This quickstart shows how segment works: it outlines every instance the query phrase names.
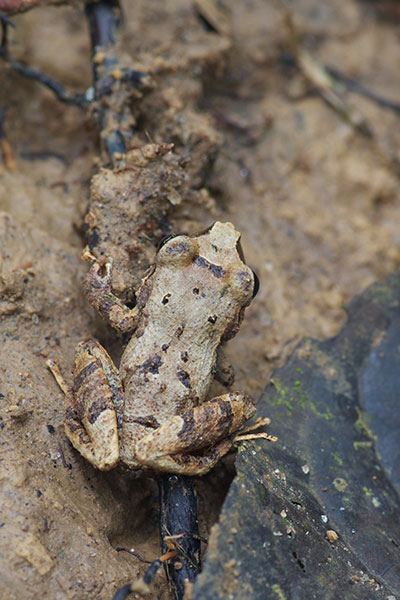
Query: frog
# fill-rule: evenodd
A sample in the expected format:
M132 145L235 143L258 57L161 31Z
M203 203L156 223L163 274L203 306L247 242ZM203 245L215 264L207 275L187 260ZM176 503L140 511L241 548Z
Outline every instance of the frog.
M72 387L62 377L57 361L51 359L46 362L65 395L65 433L74 447L96 468L103 471L111 470L119 463L131 470L147 470L183 475L205 475L231 449L235 441L264 434L245 435L247 431L268 423L267 418L245 430L244 425L255 414L255 405L247 394L232 390L207 400L212 380L216 378L228 387L233 382L233 371L223 355L223 345L237 333L245 311L255 295L257 284L253 271L245 264L239 243L240 234L231 223L217 221L206 231L196 236L180 235L169 238L160 245L151 270L142 280L133 309L124 305L113 292L111 285L112 264L109 260L102 265L95 257L85 281L85 292L90 304L120 333L129 333L130 337L117 369L104 347L95 338L81 342L76 349Z

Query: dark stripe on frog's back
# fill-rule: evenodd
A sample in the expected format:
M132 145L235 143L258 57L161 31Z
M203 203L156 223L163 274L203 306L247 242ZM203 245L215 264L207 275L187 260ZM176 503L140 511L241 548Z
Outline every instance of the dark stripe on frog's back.
M126 364L121 364L121 368L125 373L124 378L125 384L130 385L133 380L138 384L146 384L151 380L157 379L164 362L164 357L161 357L162 352L161 348L158 354L153 347L153 354L141 363L132 365L130 361ZM133 360L138 360L140 357L136 355Z
M191 390L192 388L190 377L190 375L186 370L182 369L178 366L176 373L177 377L182 384L183 385L188 389Z
M209 261L204 257L198 255L192 260L196 265L209 270L213 276L217 278L221 278L225 276L226 272L222 266L214 264Z
M145 376L147 373L154 374L159 374L159 368L162 366L163 362L160 354L155 354L142 363L142 364L137 367L137 370L142 372Z

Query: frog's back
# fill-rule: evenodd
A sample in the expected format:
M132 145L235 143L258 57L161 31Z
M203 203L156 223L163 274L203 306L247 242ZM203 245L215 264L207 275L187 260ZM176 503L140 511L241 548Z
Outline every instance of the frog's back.
M204 234L196 238L180 236L169 241L159 252L154 272L144 281L138 297L140 318L138 326L122 357L120 371L125 389L125 399L123 435L128 438L140 437L149 431L138 420L144 423L146 419L155 426L160 425L185 410L205 401L213 375L218 346L231 330L236 330L242 308L250 302L254 282L252 272L242 261L236 250L238 234L232 225L216 223L210 232L219 224L230 238L224 247L217 245L219 231L215 236Z
M190 268L183 271L172 270L168 273L160 274L161 281L156 277L152 283L152 291L142 313L137 331L132 338L124 354L121 364L121 375L125 384L125 391L135 409L149 414L149 408L160 424L183 410L203 402L208 392L216 359L216 353L225 327L226 315L218 313L218 293L214 290L202 285L196 272Z

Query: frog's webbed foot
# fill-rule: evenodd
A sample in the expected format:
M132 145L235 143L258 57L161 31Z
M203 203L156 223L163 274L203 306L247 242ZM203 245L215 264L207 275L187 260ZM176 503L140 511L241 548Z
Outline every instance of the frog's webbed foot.
M117 415L121 413L123 402L123 394L116 369L109 356L99 343L93 340L78 345L76 352L74 375L74 389L70 388L63 378L54 360L48 360L47 364L61 388L65 394L65 421L64 425L66 434L73 445L88 461L100 470L108 470L114 467L119 459L119 449Z
M227 453L234 443L233 435L255 413L255 408L249 397L236 391L215 398L178 416L174 417L138 441L135 448L135 456L139 462L156 471L164 471L188 475L202 475L206 473Z
M104 318L109 321L111 326L122 333L132 331L136 328L138 319L138 310L136 307L132 309L123 304L121 300L114 295L111 288L111 278L112 262L110 258L105 264L103 268L95 259L85 279L84 286L85 293L89 302L99 313ZM91 254L86 254L91 260L94 258Z

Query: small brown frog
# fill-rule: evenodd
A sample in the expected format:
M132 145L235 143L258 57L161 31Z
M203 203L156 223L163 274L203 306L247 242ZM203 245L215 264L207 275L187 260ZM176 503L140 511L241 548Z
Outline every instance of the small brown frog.
M73 389L69 388L63 379L54 360L48 361L48 365L66 396L65 432L75 448L98 469L109 470L120 461L132 469L150 469L188 475L204 475L230 449L235 440L235 435L256 410L249 397L239 392L231 392L205 401L213 376L229 386L233 379L231 367L224 365L221 355L221 344L235 335L239 328L245 307L250 304L255 290L255 280L252 270L243 263L237 248L240 236L231 223L216 222L208 231L196 237L181 235L168 240L159 249L152 272L143 281L137 295L137 305L132 310L123 305L111 292L111 263L106 263L104 275L99 264L94 262L86 280L86 293L91 304L120 332L132 331L132 336L122 356L119 372L102 346L93 339L79 344L76 353ZM266 434L257 434L270 439Z

